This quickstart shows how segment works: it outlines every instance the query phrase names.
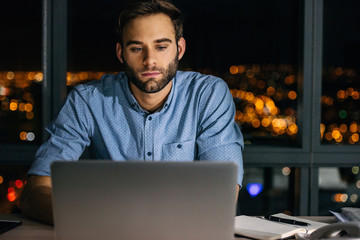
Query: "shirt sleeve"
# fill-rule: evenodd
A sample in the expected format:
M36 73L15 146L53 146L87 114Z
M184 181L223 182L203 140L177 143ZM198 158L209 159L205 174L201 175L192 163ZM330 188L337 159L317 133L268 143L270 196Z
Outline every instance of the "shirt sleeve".
M91 121L91 116L89 108L81 94L85 89L85 87L79 84L68 96L64 105L55 120L46 127L46 131L50 134L50 139L41 145L36 154L36 158L31 167L28 173L29 174L48 176L50 175L50 166L52 162L59 160L78 160L85 148L85 147L90 145Z
M211 86L207 87L200 97L199 128L197 139L198 155L199 160L220 161L228 161L236 163L238 167L238 183L241 187L244 172L243 165L242 151L244 146L243 137L241 132L238 126L235 122L235 105L231 94L225 82L219 79Z

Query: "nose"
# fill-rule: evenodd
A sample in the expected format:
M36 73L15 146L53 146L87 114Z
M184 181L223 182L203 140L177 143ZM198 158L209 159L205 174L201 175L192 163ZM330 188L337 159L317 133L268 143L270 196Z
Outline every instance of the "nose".
M156 56L155 51L148 48L144 50L143 63L145 66L152 67L156 65L157 59L156 61Z

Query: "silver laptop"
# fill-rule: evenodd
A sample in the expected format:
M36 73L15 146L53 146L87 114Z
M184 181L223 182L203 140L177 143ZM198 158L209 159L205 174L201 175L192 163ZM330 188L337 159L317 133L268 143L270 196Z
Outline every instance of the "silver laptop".
M79 161L75 162L54 162L51 167L53 194L53 209L56 240L105 240L109 239L130 240L228 240L233 239L236 196L237 168L235 164L227 162L222 163L216 162L125 162L103 161Z

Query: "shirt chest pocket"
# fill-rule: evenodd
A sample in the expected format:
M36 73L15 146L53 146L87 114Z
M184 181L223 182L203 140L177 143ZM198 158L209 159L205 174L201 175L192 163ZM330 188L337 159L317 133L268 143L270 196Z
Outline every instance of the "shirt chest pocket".
M195 160L197 154L196 151L196 146L195 141L184 141L186 142L181 142L164 144L162 147L163 160L168 161L191 161Z

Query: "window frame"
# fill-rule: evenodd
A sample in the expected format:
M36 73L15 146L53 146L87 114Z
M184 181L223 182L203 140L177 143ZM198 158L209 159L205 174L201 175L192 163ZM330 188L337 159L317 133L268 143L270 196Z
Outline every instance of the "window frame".
M244 158L244 167L279 167L284 166L300 168L299 189L299 200L294 215L318 215L319 209L319 186L318 182L319 174L319 167L351 167L355 164L353 159L359 156L360 152L359 147L339 145L333 146L322 145L320 141L322 69L323 25L323 0L302 0L300 4L300 16L302 23L300 28L302 40L299 45L298 102L298 122L299 126L298 139L298 146L294 147L270 146L246 146L243 154ZM67 55L67 0L43 0L42 12L43 16L42 27L43 31L42 36L42 69L44 76L42 88L43 105L42 114L42 124L43 128L56 116L66 97ZM0 146L1 164L20 164L29 165L33 160L38 146L30 146L10 144L4 144ZM48 136L44 129L43 134L43 142Z

